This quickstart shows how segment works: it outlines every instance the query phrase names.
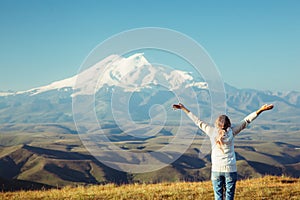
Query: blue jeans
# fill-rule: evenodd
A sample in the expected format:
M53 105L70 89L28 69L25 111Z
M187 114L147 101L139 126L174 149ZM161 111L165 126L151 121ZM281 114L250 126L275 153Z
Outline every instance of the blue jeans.
M237 178L237 172L212 172L211 177L212 182L214 191L215 200L223 200L224 190L225 188L225 192L226 200L233 200L234 198L235 189Z

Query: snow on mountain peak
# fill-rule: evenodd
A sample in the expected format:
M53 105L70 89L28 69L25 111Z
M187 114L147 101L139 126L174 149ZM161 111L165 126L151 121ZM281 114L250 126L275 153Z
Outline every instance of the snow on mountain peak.
M142 70L142 68L147 68L151 67L151 65L146 59L143 55L142 53L138 53L128 57L129 58L121 57L116 58L107 66L102 66L105 68L103 72L102 78L99 83L98 88L104 86L102 85L107 84L111 86L115 85L122 84L126 83L131 84L138 79L140 78L135 76Z
M3 96L8 96L16 94L14 93L16 92L12 92L6 91L8 92L0 91L0 97Z
M190 73L161 66L154 66L145 58L143 53L137 53L128 57L124 57L116 55L109 56L87 69L72 77L59 81L57 81L45 86L34 88L30 90L19 92L16 94L28 93L34 95L52 90L59 90L69 88L77 91L72 95L83 94L93 94L104 86L117 86L122 88L126 91L138 91L143 88L148 88L157 85L161 85L170 90L174 90L183 87L192 87L207 88L207 84L202 82L196 82Z

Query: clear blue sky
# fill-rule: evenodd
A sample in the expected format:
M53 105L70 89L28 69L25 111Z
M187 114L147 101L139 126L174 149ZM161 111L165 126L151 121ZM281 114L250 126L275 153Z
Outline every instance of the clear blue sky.
M113 0L98 1L60 0L0 0L0 90L24 90L48 84L54 81L66 78L76 74L83 60L94 47L104 40L113 35L129 29L145 27L162 27L176 30L190 36L204 47L216 63L225 82L239 88L251 88L263 90L277 90L284 91L295 90L300 91L300 1L294 0L281 1L277 0L227 1L208 1L140 0L117 1Z

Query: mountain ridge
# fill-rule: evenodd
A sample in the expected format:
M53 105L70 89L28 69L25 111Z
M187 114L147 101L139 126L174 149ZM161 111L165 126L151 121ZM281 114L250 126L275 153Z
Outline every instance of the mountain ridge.
M160 104L169 112L172 104L181 101L188 104L194 110L201 108L200 114L205 117L210 115L212 103L207 83L194 78L191 73L185 71L175 70L158 66L152 66L142 54L135 54L126 58L116 55L112 55L97 63L96 65L84 70L77 75L39 87L24 91L14 92L5 92L0 94L0 123L60 123L73 121L72 106L72 102L75 95L95 95L95 109L100 120L112 120L111 109L111 105L112 95L118 92L117 97L126 96L130 95L129 107L136 106L140 107L135 113L134 119L142 118L147 119L149 110L153 104ZM300 92L279 92L263 91L252 89L239 89L224 83L226 99L226 112L236 120L240 119L246 114L253 111L263 104L268 103L272 103L276 105L272 116L266 117L273 121L283 120L287 122L296 123L297 119L300 114ZM103 76L99 78L99 70ZM196 99L190 105L189 101ZM179 90L179 95L175 94ZM131 69L128 71L123 69Z

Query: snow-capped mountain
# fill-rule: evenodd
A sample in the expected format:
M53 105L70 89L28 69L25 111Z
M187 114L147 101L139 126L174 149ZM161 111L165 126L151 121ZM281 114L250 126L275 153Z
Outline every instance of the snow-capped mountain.
M104 86L117 86L122 88L126 91L139 91L144 88L150 88L151 86L160 85L167 88L172 91L184 87L196 87L205 89L207 86L206 82L195 81L193 77L190 73L184 71L172 69L160 66L154 66L149 63L142 53L138 53L128 57L124 57L116 55L111 55L89 68L72 77L59 81L54 82L48 85L31 89L30 90L13 93L3 93L2 96L5 96L15 94L26 94L35 95L53 90L63 90L67 91L70 89L78 89L73 95L82 94L93 94Z
M135 54L128 57L123 57L116 55L111 55L87 69L83 70L75 76L62 80L54 82L48 85L31 89L26 91L14 92L0 92L0 123L50 123L73 122L72 103L72 98L81 95L95 95L95 109L100 120L111 119L112 115L110 109L113 91L119 91L118 96L120 99L131 93L129 109L132 105L140 107L140 109L136 109L131 112L133 119L147 119L151 110L153 105L163 105L169 113L172 109L168 107L179 101L185 103L189 103L188 99L194 99L197 101L188 105L192 108L200 108L201 116L208 117L211 107L209 90L209 85L205 82L200 81L193 76L193 74L185 71L176 70L166 67L153 65L147 61L143 54ZM299 121L300 111L300 92L290 92L286 93L252 90L238 89L225 84L227 103L226 112L235 119L240 119L246 114L252 111L264 103L272 103L276 105L273 114L266 116L274 121L282 122L295 123ZM173 92L179 90L184 93L177 96ZM120 107L125 103L120 101ZM173 116L174 112L169 115Z

